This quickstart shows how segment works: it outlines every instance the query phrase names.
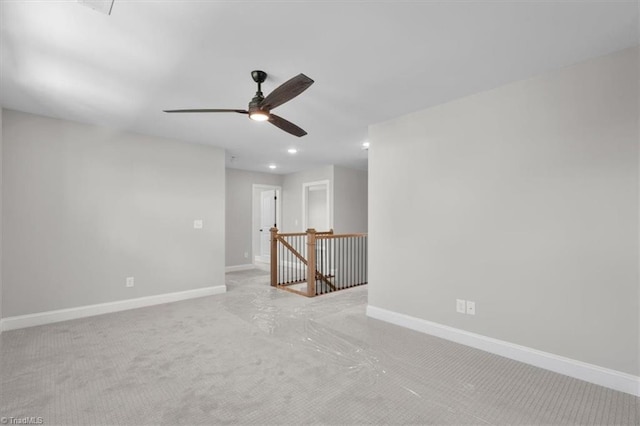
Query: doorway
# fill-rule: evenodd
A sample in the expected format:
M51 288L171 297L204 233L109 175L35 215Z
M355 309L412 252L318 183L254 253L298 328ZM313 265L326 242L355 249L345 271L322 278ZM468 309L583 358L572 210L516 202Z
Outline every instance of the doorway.
M331 198L329 182L327 179L323 181L311 182L303 184L302 207L302 230L304 231L309 228L313 228L319 231L326 231L330 230L332 226L331 209Z
M270 228L279 226L281 217L281 201L280 196L282 187L276 186L253 184L253 242L252 247L254 256L253 263L270 263Z

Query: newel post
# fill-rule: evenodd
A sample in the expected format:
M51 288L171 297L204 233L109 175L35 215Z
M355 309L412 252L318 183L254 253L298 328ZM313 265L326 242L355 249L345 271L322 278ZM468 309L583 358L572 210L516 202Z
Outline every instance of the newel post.
M316 292L316 230L312 228L306 230L307 236L307 296L314 297Z
M271 286L277 286L277 266L278 262L277 249L277 240L278 228L274 227L270 229L270 268Z

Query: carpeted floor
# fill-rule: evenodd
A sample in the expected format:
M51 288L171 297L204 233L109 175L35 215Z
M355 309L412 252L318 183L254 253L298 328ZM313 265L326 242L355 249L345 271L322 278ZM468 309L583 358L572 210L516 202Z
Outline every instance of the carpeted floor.
M640 425L640 399L483 352L367 318L365 314L367 286L311 299L270 288L266 271L254 270L227 274L227 294L3 333L0 338L0 417L41 417L43 424L103 425L108 424L421 424L461 425L465 424L536 425L547 424Z

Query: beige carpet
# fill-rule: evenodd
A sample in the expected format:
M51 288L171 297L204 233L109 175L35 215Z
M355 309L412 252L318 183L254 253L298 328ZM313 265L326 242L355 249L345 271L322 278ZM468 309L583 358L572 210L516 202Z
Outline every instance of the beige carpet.
M0 417L41 417L44 424L102 425L107 424L384 424L617 425L640 425L640 399L634 397L365 317L367 286L310 299L269 288L266 272L255 270L227 274L228 294L3 333L0 339Z

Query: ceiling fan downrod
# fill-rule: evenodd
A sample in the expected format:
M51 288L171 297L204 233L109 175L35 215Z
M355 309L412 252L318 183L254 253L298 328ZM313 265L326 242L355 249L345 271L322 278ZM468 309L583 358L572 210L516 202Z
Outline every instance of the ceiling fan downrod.
M258 84L258 89L255 95L249 103L248 108L248 115L250 119L257 121L267 121L269 118L269 112L270 112L268 108L263 107L263 102L264 98L263 94L261 90L261 84L265 81L267 76L266 72L258 70L256 70L251 73L253 80Z
M259 70L255 70L251 72L251 75L253 79L257 84L258 85L258 89L256 95L263 99L264 97L261 90L261 84L265 81L267 77L267 73L263 71Z

